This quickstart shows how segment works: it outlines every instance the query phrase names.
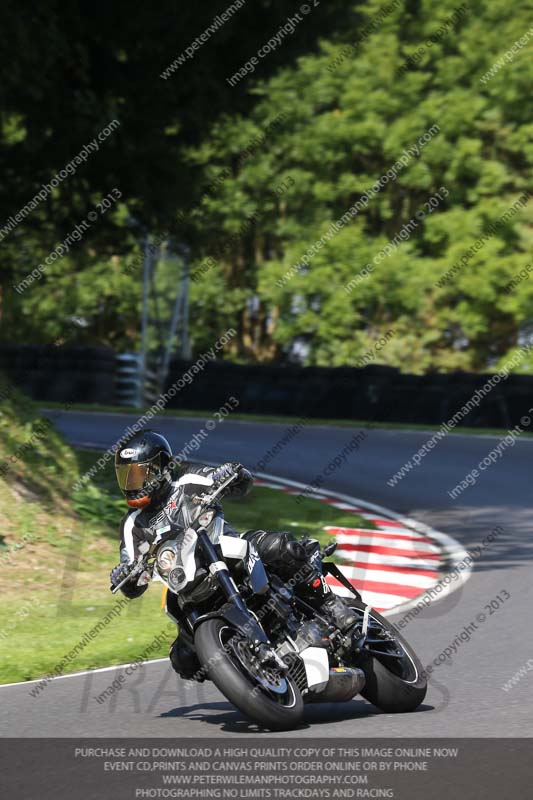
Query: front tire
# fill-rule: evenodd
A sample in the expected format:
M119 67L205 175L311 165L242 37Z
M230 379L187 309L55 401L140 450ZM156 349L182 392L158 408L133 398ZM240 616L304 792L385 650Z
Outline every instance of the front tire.
M254 681L252 671L248 671L245 662L237 657L236 642L244 654L247 641L223 619L213 618L201 623L195 632L194 645L201 663L207 671L210 678L220 691L244 714L261 725L273 731L291 730L298 725L303 715L304 707L301 695L297 687L289 677L285 678L286 692L278 694L270 692L261 685L258 680Z
M369 636L373 641L369 646L373 653L365 652L365 647L357 657L357 665L365 672L366 682L361 694L366 699L385 713L404 713L414 711L424 700L427 690L427 683L422 665L413 649L389 621L373 609L369 611ZM350 601L350 605L362 620L366 606L362 601ZM394 652L402 653L397 657L385 654ZM376 651L383 654L375 655Z

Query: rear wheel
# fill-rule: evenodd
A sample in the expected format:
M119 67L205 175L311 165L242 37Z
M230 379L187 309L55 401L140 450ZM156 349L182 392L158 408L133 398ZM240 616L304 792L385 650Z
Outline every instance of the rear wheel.
M266 669L258 663L245 636L222 619L209 619L200 624L195 634L194 643L199 658L217 688L244 714L270 730L290 730L297 726L301 719L304 709L302 697L297 687L290 678L271 668Z
M368 615L367 640L360 654L356 654L356 664L365 672L366 682L361 694L370 702L387 713L403 713L415 710L424 700L427 690L427 683L421 662L412 648L387 619L371 608ZM366 606L362 601L350 601L350 605L359 617L358 626L362 628Z

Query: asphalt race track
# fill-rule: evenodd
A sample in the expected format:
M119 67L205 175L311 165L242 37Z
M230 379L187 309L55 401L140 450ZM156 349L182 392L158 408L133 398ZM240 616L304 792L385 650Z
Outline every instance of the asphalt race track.
M421 432L371 429L359 448L325 478L324 488L375 503L412 517L454 537L468 551L498 526L504 529L491 544L483 548L469 580L462 587L418 614L402 631L418 653L424 665L429 664L470 625L471 635L464 634L453 657L434 667L426 700L416 714L385 715L360 698L344 705L309 705L298 737L321 736L360 737L396 736L423 737L530 737L532 730L530 698L533 684L533 646L531 639L533 604L533 540L531 534L531 516L533 440L519 439L470 487L454 500L448 494L498 443L498 437L448 435L394 488L386 483L432 434ZM165 660L148 664L111 700L101 706L93 699L113 681L117 668L53 680L37 698L28 694L35 684L0 687L2 714L0 733L4 736L50 736L225 737L266 735L244 719L209 682L200 686L179 680ZM266 465L263 471L307 484L321 474L357 432L356 428L307 426ZM193 457L212 462L238 460L253 467L286 433L288 425L225 421L212 429ZM136 421L132 415L52 412L60 429L71 443L96 445L103 451L117 440L126 426ZM160 418L155 425L178 451L205 423L205 419ZM524 667L520 679L506 691L501 687Z

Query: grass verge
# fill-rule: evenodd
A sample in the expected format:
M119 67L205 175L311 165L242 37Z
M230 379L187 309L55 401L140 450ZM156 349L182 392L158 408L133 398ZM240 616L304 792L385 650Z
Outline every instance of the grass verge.
M0 641L3 653L0 669L0 683L33 679L52 673L63 660L69 658L64 673L138 661L149 648L149 658L165 657L177 631L161 609L162 585L155 582L141 598L130 602L93 638L80 648L85 635L106 617L119 598L109 592L108 573L118 560L118 524L126 508L117 491L112 464L99 472L92 483L78 492L72 493L72 484L95 462L95 451L68 448L53 431L55 454L59 460L56 465L49 463L48 440L41 442L43 451L38 460L41 468L56 470L55 496L51 499L31 490L33 470L25 462L17 464L18 474L13 484L0 487L0 499L8 507L9 531L0 556L6 566L0 575L3 602L0 613ZM368 521L307 497L297 504L293 495L265 487L257 487L244 499L224 502L226 518L240 531L256 528L291 531L297 535L309 534L324 543L330 539L323 529L327 525L373 527ZM13 503L13 491L19 492L19 503ZM168 641L152 644L158 635ZM12 413L12 423L16 429L16 415ZM77 646L75 657L68 656Z

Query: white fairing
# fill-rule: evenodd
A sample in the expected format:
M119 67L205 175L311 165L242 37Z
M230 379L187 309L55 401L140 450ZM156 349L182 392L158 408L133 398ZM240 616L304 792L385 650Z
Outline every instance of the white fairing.
M316 692L322 691L326 686L329 681L329 661L327 651L323 648L309 647L299 653L303 661L305 667L308 686L311 691Z
M181 559L186 578L188 583L194 580L196 573L196 568L195 551L198 538L196 532L190 527L186 532L183 541L180 554Z
M241 559L245 558L247 553L248 542L238 537L221 535L219 542L224 558Z

